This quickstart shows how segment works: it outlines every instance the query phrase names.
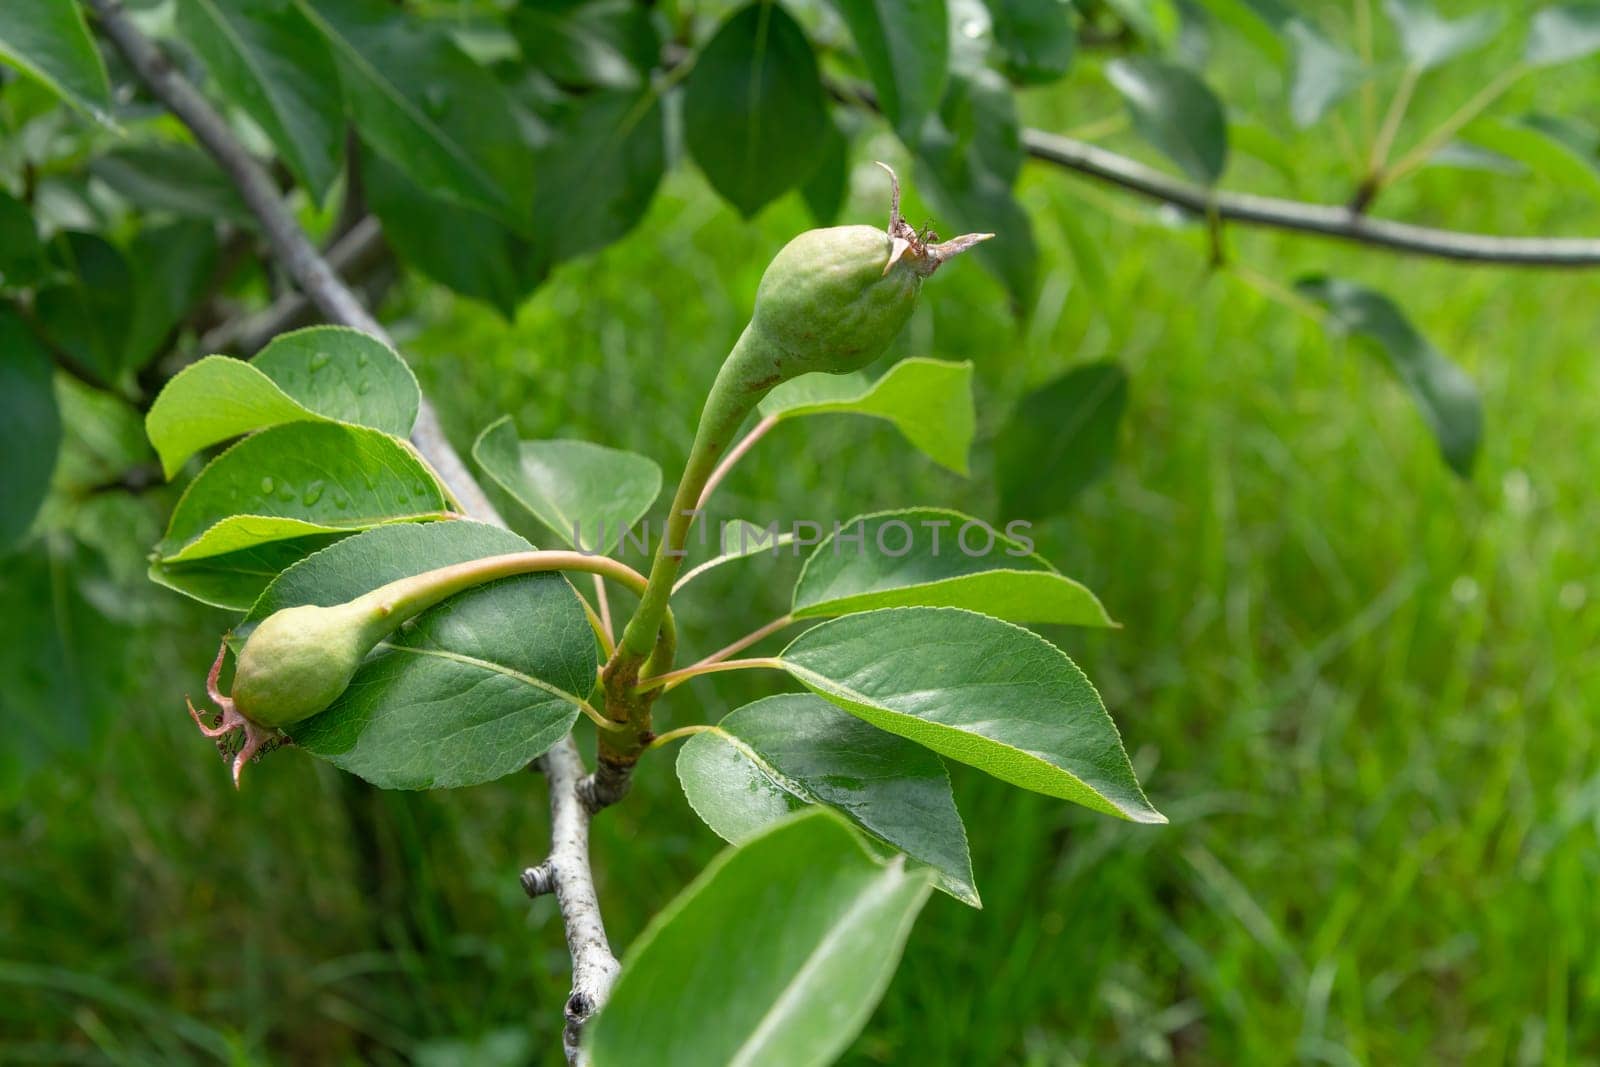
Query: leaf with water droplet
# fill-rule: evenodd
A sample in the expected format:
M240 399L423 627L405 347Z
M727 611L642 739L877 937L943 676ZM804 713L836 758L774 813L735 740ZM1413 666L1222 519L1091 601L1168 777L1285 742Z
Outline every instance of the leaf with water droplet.
M411 449L397 439L372 429L322 422L298 422L275 427L255 434L224 452L196 476L175 508L157 554L164 562L174 563L210 557L277 541L323 533L349 532L397 521L415 521L439 516L448 509L444 493ZM329 487L309 504L292 488L321 480ZM371 489L355 490L370 472L378 472ZM274 492L282 486L290 489L288 500ZM406 490L407 500L398 499L399 489Z
M808 804L833 808L870 836L939 871L939 886L962 902L979 907L965 832L954 800L948 774L938 756L910 740L873 727L812 694L785 694L761 699L728 715L716 726L691 738L678 753L677 773L690 805L712 830L729 842L738 843Z
M170 478L190 456L204 448L249 432L296 421L334 421L374 428L401 438L410 434L420 403L420 391L408 367L387 345L358 331L340 327L317 327L280 335L249 363L222 356L208 356L175 375L158 396L147 417L146 429Z

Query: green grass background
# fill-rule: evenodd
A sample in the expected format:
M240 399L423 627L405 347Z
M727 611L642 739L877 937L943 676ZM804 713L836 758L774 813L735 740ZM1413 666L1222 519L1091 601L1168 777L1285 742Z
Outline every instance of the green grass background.
M1320 269L1383 288L1480 384L1488 420L1483 449L1469 484L1447 473L1418 414L1376 358L1229 271L1210 271L1203 235L1152 207L1033 163L1019 189L1043 251L1041 298L1024 321L976 263L960 262L935 278L896 352L975 361L982 437L970 481L933 468L883 424L838 418L786 424L756 450L717 496L723 516L830 518L926 502L997 516L989 450L1020 393L1087 359L1116 358L1131 372L1132 397L1113 474L1037 533L1041 551L1101 595L1123 630L1051 633L1099 685L1167 828L1125 825L952 768L986 908L978 913L936 894L914 931L899 975L848 1059L854 1063L1580 1063L1600 1061L1600 578L1598 274L1453 266L1281 234L1229 231L1233 261L1280 283ZM224 620L133 583L146 607L114 635L76 653L128 661L105 739L38 772L0 811L0 1062L554 1062L569 966L553 901L527 902L515 876L546 847L544 785L531 774L452 794L376 795L291 752L252 768L238 796L181 709L182 694L198 691ZM393 298L388 316L458 444L507 411L525 436L580 436L681 463L700 396L747 315L762 265L808 219L793 196L743 223L685 166L667 181L640 230L598 256L562 267L511 322L418 284ZM644 762L632 797L595 822L594 855L611 936L619 951L720 846L681 800L668 752ZM1594 234L1600 225L1594 196L1539 180L1433 168L1386 194L1377 210L1414 221L1503 233ZM1293 173L1236 153L1229 186L1327 200L1344 199L1352 184L1327 130L1294 135L1281 115L1278 80L1241 46L1222 45L1210 68L1235 105L1260 115ZM679 610L687 661L783 611L796 564L756 558L692 586ZM1402 145L1445 115L1517 48L1516 36L1425 81ZM1500 110L1593 114L1600 76L1591 63L1525 81ZM712 719L770 689L772 675L697 680L661 705L666 725ZM1026 97L1030 122L1064 130L1117 112L1087 66L1066 86ZM885 206L873 156L903 160L886 140L858 142L850 221L878 221ZM1103 286L1069 251L1074 227L1098 250Z

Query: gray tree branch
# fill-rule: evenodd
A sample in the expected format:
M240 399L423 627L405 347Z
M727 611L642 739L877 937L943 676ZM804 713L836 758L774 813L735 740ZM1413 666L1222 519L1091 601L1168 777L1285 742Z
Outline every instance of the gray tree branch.
M147 87L187 128L226 172L263 229L274 257L327 320L361 330L388 342L391 338L320 253L283 204L276 186L258 161L243 147L222 117L125 15L120 0L88 0L102 33L113 43ZM570 1059L576 1056L583 1023L603 1004L618 966L605 935L588 853L588 827L593 811L579 799L578 787L584 776L583 762L570 736L540 759L552 789L552 846L549 861L532 870L545 872L536 886L555 893L562 915L573 963L573 989L567 1005L566 1048ZM411 438L415 447L433 466L456 499L474 518L500 526L506 525L445 436L432 407L424 400Z
M1243 224L1299 232L1449 260L1517 266L1584 268L1600 267L1600 239L1503 237L1438 229L1373 218L1340 206L1322 205L1240 193L1217 192L1182 181L1136 161L1088 143L1033 129L1023 130L1023 146L1032 157L1203 216L1213 208L1222 219Z

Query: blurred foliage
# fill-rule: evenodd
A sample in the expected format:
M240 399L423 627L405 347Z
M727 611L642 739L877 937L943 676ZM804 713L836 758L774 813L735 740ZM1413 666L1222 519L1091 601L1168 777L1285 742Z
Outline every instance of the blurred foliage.
M1108 821L956 771L985 912L935 898L912 934L903 968L850 1058L852 1063L1581 1062L1600 1056L1600 755L1595 466L1600 377L1592 353L1593 277L1426 264L1279 234L1229 233L1233 270L1213 271L1204 228L1056 173L1024 169L1017 195L1038 240L1037 295L1020 321L994 278L951 270L894 353L976 362L981 442L970 482L924 461L887 424L840 418L781 426L718 493L718 517L839 517L933 499L1001 520L992 444L1025 394L1086 363L1115 358L1128 373L1129 402L1110 474L1036 531L1040 551L1100 593L1122 631L1050 634L1092 673L1132 740L1138 772L1174 825L1157 831ZM178 697L199 688L223 619L145 583L142 558L172 495L124 484L129 465L150 462L127 404L60 376L56 399L71 427L41 537L0 571L7 635L0 706L9 752L0 769L0 1059L53 1062L545 1062L553 1058L568 961L553 900L526 902L514 874L545 849L544 800L526 777L442 795L371 793L312 760L276 757L240 797L202 752ZM577 436L680 463L704 387L743 322L770 251L809 223L802 198L788 194L747 223L684 169L668 175L638 230L603 251L559 265L510 320L422 282L404 284L384 309L458 445L505 412L528 437ZM1272 281L1319 271L1401 295L1416 328L1478 381L1488 428L1471 482L1450 474L1401 390ZM719 847L682 801L668 758L647 760L632 798L595 822L595 853L611 936L619 948ZM1586 232L1600 225L1593 189L1525 172L1510 196L1497 170L1426 167L1386 194L1385 208L1422 222L1502 232ZM1277 120L1234 120L1229 184L1325 201L1349 195L1338 139ZM755 558L708 573L682 623L689 657L781 612L797 562ZM1207 68L1236 115L1272 116L1292 74L1256 62L1246 36L1185 33L1163 5L1123 0L1130 20L1210 58ZM1050 130L1123 119L1113 90L1082 63L1070 81L1018 97L1023 120ZM1430 76L1411 106L1419 130L1437 126L1522 47L1514 34ZM1577 114L1600 90L1593 65L1509 90L1505 111ZM67 164L39 175L38 198L58 226L94 225L103 206ZM906 154L881 132L858 140L842 219L878 221L882 185L860 161ZM764 693L757 681L722 675L693 683L705 721ZM26 135L11 123L0 155L30 137L72 146L84 135L39 111ZM1351 7L1317 6L1326 34L1351 40ZM31 106L26 82L0 93L9 121Z

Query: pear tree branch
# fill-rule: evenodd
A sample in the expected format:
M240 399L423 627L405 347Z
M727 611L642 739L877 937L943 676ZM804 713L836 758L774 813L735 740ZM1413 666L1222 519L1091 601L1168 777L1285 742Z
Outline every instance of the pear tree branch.
M115 46L151 93L189 129L196 139L224 170L261 226L276 261L294 281L303 295L328 321L358 329L392 344L388 334L330 265L283 204L278 189L262 166L240 143L222 116L127 17L120 0L88 0L101 32ZM588 851L588 826L595 809L580 799L579 788L586 771L570 735L539 760L550 784L552 813L552 845L549 859L525 874L524 883L530 894L554 892L562 914L573 965L573 988L567 1004L565 1045L569 1058L576 1058L582 1026L605 1000L618 967L605 934ZM445 435L432 407L424 399L411 440L469 514L478 520L504 527L505 522L477 484ZM378 238L376 227L357 226L350 233L363 246Z

